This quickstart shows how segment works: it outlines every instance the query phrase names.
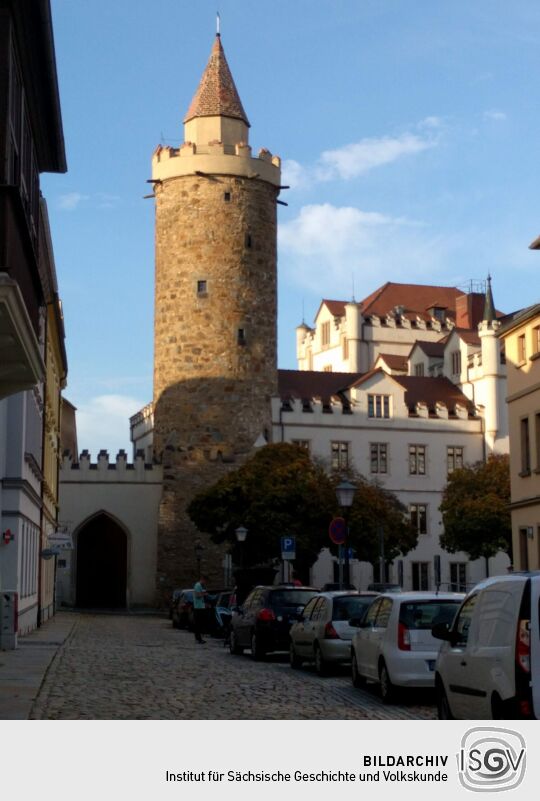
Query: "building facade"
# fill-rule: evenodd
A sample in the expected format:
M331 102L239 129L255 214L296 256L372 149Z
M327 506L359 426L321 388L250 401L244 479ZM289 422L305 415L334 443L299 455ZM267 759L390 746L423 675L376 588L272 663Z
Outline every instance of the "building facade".
M519 570L540 569L540 304L535 304L510 318L500 329L499 335L504 344L508 374L508 387L507 394L510 440L511 504L514 567Z
M62 324L45 205L40 192L40 172L65 172L66 168L49 0L1 0L0 7L0 147L0 283L0 539L0 590L18 592L18 633L25 634L53 613L54 569L41 558L49 531L53 530L57 507L57 489L53 475L57 468L60 391L66 371Z
M254 157L249 142L249 123L237 91L218 34L198 88L184 121L185 142L180 148L158 147L152 159L152 179L155 197L155 333L153 423L153 458L164 467L164 483L158 530L157 592L162 598L176 586L192 582L198 564L193 542L204 549L202 565L211 580L221 579L222 550L196 531L185 510L193 494L214 482L248 455L259 436L269 436L271 424L270 399L277 392L276 327L277 290L276 205L280 187L280 160L264 148Z

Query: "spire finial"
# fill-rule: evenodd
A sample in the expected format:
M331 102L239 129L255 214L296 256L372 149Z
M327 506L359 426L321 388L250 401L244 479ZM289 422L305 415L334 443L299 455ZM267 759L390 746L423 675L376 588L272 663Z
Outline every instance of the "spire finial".
M217 12L216 13L216 35L219 36L220 36L220 15L219 11Z
M356 302L355 297L355 280L354 273L352 273L352 302L354 303Z
M485 300L483 316L483 321L488 323L492 323L496 319L496 315L492 291L491 284L491 275L488 273L486 285Z

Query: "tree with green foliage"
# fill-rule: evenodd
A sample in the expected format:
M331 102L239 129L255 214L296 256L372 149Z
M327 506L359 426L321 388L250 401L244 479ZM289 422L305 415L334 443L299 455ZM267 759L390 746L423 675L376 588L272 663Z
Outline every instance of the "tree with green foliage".
M441 538L441 545L450 552L464 551L473 560L484 556L486 560L501 551L511 554L510 482L509 459L507 455L491 455L486 462L481 462L452 471L443 493L443 500L440 508L443 518L444 532Z
M342 476L327 474L322 464L312 460L308 451L294 444L280 443L264 446L242 466L226 475L215 484L197 495L188 506L188 514L199 529L209 534L215 543L229 542L234 562L248 567L270 563L280 555L280 536L296 537L296 570L305 580L322 547L330 547L328 528L332 517L339 514L335 489ZM405 513L405 508L392 493L360 476L348 474L357 488L353 504L348 514L349 533L348 546L356 550L358 558L376 564L379 553L379 525L383 526L385 545L385 558L388 563L416 546L417 535ZM239 547L234 532L240 525L248 529L246 541Z
M293 444L279 443L265 446L237 470L231 471L211 487L198 494L188 506L188 514L200 530L209 533L215 543L230 542L234 563L242 561L245 567L267 564L280 555L280 537L293 535L296 539L296 554L295 567L302 576L307 577L308 569L316 559L321 548L328 543L328 526L336 507L335 491L331 480L321 465L312 461L308 451ZM241 525L249 530L246 540L240 547L236 541L235 531Z
M358 474L350 478L356 487L353 504L348 515L349 533L348 545L355 550L358 559L378 565L380 550L380 532L382 527L385 563L389 564L400 555L405 555L417 545L418 537L417 529L412 526L405 507L394 494L375 482L370 482Z

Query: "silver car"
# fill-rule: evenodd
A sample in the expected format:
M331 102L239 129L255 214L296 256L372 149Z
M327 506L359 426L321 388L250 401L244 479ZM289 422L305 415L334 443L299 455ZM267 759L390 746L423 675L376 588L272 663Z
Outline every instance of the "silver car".
M406 592L398 594L382 594L371 604L360 627L356 629L352 641L351 667L353 684L358 688L368 680L379 682L382 699L389 703L395 695L397 687L434 687L435 665L440 644L432 635L432 626L441 623L451 623L465 595L456 593Z
M346 591L334 591L321 594L311 599L304 609L300 620L293 624L290 631L290 663L292 668L300 668L304 662L314 662L318 675L323 676L327 674L331 665L350 662L351 654L351 642L353 634L357 629L350 625L349 621L359 624L376 593L362 593Z

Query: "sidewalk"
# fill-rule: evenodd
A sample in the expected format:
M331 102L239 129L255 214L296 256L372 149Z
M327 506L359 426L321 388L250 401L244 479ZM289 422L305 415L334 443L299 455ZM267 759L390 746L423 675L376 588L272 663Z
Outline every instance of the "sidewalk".
M28 719L34 701L38 694L45 675L58 650L70 635L78 620L78 615L60 611L55 617L27 636L19 639L19 648L9 651L0 651L0 720Z

